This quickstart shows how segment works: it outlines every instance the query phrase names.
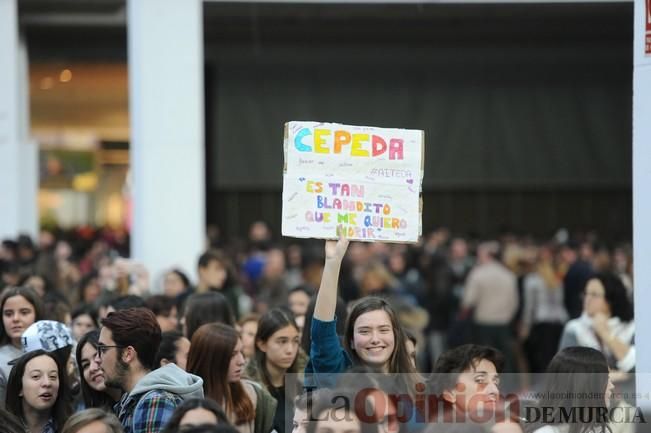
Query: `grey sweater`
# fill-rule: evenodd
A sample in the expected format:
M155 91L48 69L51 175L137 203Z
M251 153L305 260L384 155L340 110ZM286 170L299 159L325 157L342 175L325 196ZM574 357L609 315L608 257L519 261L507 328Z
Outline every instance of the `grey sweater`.
M5 406L6 390L7 384L12 367L9 362L23 355L23 351L10 344L7 344L0 347L0 407L4 408Z

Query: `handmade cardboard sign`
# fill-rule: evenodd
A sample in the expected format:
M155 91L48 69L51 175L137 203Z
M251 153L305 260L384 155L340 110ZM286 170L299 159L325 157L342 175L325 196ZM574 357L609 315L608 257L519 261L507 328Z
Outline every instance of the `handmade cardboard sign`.
M282 235L295 237L335 239L340 235L355 240L367 241L416 242L421 233L421 189L423 173L424 131L343 125L339 124L296 121L285 124L284 146L285 160L283 183Z

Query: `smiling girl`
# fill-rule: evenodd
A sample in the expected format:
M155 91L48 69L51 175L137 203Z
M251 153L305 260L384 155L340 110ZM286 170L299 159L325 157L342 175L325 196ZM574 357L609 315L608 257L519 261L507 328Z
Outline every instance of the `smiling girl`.
M345 329L343 348L336 333L336 322L335 311L337 295L337 284L341 264L349 243L347 239L341 238L337 241L326 241L325 250L326 258L320 288L318 292L311 330L312 339L310 350L310 359L305 370L306 374L317 373L310 378L318 385L323 373L342 373L353 365L361 365L383 373L404 373L399 376L411 390L417 378L416 372L409 358L406 348L406 337L398 321L396 313L386 300L376 297L366 297L357 302L351 310Z
M82 395L83 396L84 408L101 408L110 410L116 401L118 401L121 395L121 391L117 388L108 388L105 383L105 379L104 374L96 357L99 335L99 331L95 330L84 335L79 341L76 348L76 361L79 369L79 373Z

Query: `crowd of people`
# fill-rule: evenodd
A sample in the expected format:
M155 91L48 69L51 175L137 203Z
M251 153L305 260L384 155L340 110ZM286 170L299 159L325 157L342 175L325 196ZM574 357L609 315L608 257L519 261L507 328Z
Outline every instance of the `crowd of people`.
M631 250L630 245L605 246L592 234L571 239L563 230L547 241L506 234L491 242L454 236L446 229L435 230L416 245L333 241L299 240L275 244L266 223L253 223L247 242L226 242L212 229L194 270L172 267L160 275L151 275L143 265L128 259L128 234L119 230L81 228L70 231L43 231L37 242L25 235L3 241L0 250L0 381L1 431L42 433L143 432L302 433L378 433L382 431L475 431L559 433L590 433L621 428L608 416L613 407L634 408L635 353ZM572 423L565 415L574 407L595 408L595 415ZM530 389L539 392L527 408L504 395L519 396ZM540 408L549 409L549 417L530 418Z

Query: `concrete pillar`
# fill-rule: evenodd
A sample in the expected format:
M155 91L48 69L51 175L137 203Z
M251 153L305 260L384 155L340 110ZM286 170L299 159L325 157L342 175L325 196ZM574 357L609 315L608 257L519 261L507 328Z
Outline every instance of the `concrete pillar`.
M204 248L205 218L203 42L202 0L128 0L128 32L129 94L133 215L132 238L132 257L145 265L154 279L166 268L176 265L194 273L198 256Z
M651 46L651 2L647 0L635 0L634 27L633 143L633 200L634 254L634 280L635 294L636 346L637 362L636 367L638 392L645 394L651 392L651 317L648 313L648 307L651 303L651 268L649 264L651 257L651 47L644 47L647 39ZM651 410L651 398L642 398L637 404Z
M20 232L36 236L38 232L37 194L38 188L38 147L35 142L29 139L29 82L27 53L24 41L20 35L18 23L17 0L0 0L0 64L4 66L0 67L0 238L15 238Z

